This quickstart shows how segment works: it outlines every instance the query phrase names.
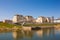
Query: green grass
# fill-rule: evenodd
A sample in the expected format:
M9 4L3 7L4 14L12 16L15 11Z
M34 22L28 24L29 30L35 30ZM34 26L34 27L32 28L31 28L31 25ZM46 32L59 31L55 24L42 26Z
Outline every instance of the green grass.
M24 26L53 26L55 24L50 24L46 23L48 24L24 24Z
M0 28L6 27L5 28L7 27L8 28L18 27L22 27L19 25L12 24L4 23L0 22Z
M12 24L4 23L0 22L0 28L11 28L15 27L19 28L23 27L20 25ZM49 26L60 25L60 23L54 23L56 24L52 23L46 23L42 24L25 24L22 26L33 26L31 27L36 26Z

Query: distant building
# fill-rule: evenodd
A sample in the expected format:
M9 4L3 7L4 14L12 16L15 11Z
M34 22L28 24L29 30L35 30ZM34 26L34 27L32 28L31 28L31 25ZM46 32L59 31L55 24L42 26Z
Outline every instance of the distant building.
M60 23L60 19L54 19L54 23Z
M27 23L53 23L54 21L54 17L47 17L41 16L36 19L31 16L27 16L19 15L18 14L14 16L12 20L14 24L15 23L24 23L22 22Z
M46 17L47 23L51 23L51 21L52 21L50 17Z
M34 23L35 21L35 19L31 16L25 16L26 20L26 22Z
M12 21L14 22L12 23L20 23L26 21L26 20L23 15L16 15L14 16Z
M36 23L44 23L45 19L46 21L45 17L41 16L36 19Z
M36 23L51 23L51 21L52 21L50 17L47 17L41 16L36 19Z
M4 21L0 21L0 23L2 22Z
M54 16L52 16L51 19L51 23L54 23Z
M43 22L43 18L45 17L39 17L36 19L36 23L42 23Z
M3 20L3 23L7 23L12 24L12 20Z

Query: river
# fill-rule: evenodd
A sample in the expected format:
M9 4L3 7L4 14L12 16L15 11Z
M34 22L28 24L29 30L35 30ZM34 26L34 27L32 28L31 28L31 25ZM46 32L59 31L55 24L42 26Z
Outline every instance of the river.
M49 28L45 29L38 30L26 31L15 31L11 32L13 31L7 32L6 31L0 32L0 40L60 40L60 29L56 29L52 28L48 29Z

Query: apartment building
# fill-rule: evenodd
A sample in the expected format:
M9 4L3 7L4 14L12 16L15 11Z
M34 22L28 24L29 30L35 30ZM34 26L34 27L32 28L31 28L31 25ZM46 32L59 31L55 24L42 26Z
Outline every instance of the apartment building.
M41 16L36 19L36 23L49 23L53 22L52 19L53 18Z
M35 21L35 19L31 16L25 16L26 20L26 22L34 23Z
M25 17L22 15L16 15L14 16L12 21L14 22L12 23L18 23L26 21Z

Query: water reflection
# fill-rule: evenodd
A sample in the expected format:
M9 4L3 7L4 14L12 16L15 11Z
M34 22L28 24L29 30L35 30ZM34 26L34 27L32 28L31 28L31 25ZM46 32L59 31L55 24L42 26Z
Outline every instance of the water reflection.
M31 40L32 36L32 32L30 31L16 31L12 32L12 33L14 40L29 40L30 39Z
M52 29L43 29L36 31L16 31L12 32L12 33L14 40L54 40L55 38L54 28L50 28Z

